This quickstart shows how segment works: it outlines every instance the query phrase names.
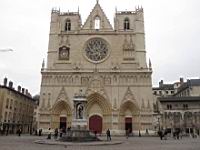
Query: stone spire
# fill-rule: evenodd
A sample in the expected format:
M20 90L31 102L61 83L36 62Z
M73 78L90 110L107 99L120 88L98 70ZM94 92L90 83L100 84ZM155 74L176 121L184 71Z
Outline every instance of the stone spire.
M150 58L149 59L149 68L151 71L152 67L152 66Z
M42 71L45 67L45 59L43 59L42 66Z

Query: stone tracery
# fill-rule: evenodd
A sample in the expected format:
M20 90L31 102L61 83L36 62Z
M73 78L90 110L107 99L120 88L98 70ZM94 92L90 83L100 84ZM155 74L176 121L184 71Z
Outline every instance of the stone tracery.
M95 61L100 61L104 59L105 59L108 54L108 48L106 43L103 39L99 38L94 38L88 41L85 49L86 55L90 60Z

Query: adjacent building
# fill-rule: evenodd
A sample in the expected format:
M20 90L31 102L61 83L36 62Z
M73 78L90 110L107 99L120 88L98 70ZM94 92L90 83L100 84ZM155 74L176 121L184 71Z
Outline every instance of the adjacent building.
M30 133L32 128L33 122L33 114L35 107L36 106L35 101L31 96L27 89L22 88L19 85L16 91L13 86L13 82L10 81L7 86L7 78L5 78L4 81L3 85L0 85L0 132L3 134L11 134L16 133L19 128L23 129L22 130L22 133Z
M47 129L64 128L71 127L73 110L73 99L79 92L86 97L87 101L86 111L88 124L88 129L100 133L104 133L109 128L113 134L124 134L127 129L138 134L139 130L153 129L152 126L153 105L152 84L151 76L152 74L151 63L147 64L146 60L145 37L144 27L143 8L137 8L132 11L115 11L114 28L110 23L98 1L90 13L84 24L82 24L81 16L79 12L60 12L60 10L52 10L51 17L48 52L47 67L44 62L41 72L42 74L42 80L40 94L40 103L37 116L38 128Z
M163 92L157 97L158 102L155 111L156 114L159 118L157 126L157 128L159 128L158 126L173 131L178 129L183 131L184 133L189 134L198 134L199 136L200 126L200 79L188 79L185 83L181 77L180 81L173 84L165 85L167 87L171 87L169 91L175 91L168 95L166 97L166 88L164 93L162 88L153 88L154 95L155 93L156 95L155 89Z

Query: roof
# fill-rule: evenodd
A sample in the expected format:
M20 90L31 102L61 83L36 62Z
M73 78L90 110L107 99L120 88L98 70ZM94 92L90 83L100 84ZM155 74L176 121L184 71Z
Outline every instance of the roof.
M191 86L200 86L200 79L191 79L187 81Z
M31 97L32 96L26 95L20 92L15 90L15 89L7 87L8 86L0 85L0 88L3 88L11 91L22 96L27 98L33 101L34 101L36 100Z
M178 89L177 93L174 95L176 95L182 91L193 86L200 86L200 79L191 79L187 80L187 82L184 82Z
M170 96L172 97L160 97L157 99L161 102L195 102L193 101L198 102L199 101L200 103L200 96L196 96L182 97L174 97Z
M163 84L162 86L158 87L153 87L153 90L174 90L174 85L172 84Z

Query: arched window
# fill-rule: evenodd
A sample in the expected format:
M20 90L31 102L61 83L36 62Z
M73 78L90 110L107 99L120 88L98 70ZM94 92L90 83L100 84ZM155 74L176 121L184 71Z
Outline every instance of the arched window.
M95 22L94 26L96 30L100 29L100 19L97 15L95 18Z
M124 30L129 30L130 28L130 23L129 18L125 18L124 21Z
M65 31L70 31L71 29L71 23L70 19L67 19L65 25Z

